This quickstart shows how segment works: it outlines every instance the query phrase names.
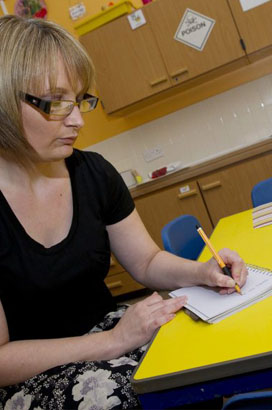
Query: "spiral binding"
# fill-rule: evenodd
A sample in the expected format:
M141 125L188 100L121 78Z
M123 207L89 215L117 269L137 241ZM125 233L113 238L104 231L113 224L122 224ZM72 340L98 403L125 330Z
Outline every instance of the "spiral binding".
M268 275L272 274L272 269L258 266L259 265L250 264L246 264L247 267L259 272L265 275L270 274Z

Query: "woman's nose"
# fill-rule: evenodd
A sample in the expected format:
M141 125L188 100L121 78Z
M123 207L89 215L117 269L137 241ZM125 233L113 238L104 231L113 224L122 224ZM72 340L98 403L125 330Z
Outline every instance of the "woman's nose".
M81 113L78 106L74 106L72 111L65 119L65 124L70 126L74 126L75 127L80 128L84 125L84 121Z

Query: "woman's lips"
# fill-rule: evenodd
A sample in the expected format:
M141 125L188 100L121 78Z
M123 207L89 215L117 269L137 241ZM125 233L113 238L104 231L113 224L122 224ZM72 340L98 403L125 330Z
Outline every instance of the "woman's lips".
M66 144L70 144L74 143L77 137L75 136L70 137L60 138L60 140L61 142Z

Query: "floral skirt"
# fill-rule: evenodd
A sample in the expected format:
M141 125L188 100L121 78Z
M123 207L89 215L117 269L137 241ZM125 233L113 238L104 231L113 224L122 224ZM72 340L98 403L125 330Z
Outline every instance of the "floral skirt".
M138 363L146 347L146 345L117 359L107 361L83 362L70 363L60 366L55 367L34 377L22 383L2 388L0 388L0 410L70 410L74 409L85 410L130 409L136 409L141 407L136 395L133 390L130 383L130 378L135 367ZM90 333L98 332L110 329L115 326L128 307L124 305L118 307L117 311L108 313L105 317L103 321L91 329Z

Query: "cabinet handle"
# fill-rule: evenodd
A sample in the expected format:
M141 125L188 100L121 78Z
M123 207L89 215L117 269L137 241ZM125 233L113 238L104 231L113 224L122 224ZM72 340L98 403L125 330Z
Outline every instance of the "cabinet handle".
M176 77L182 74L184 74L188 72L188 68L186 67L182 67L184 68L181 68L175 72L171 74L171 77Z
M197 193L196 189L193 189L187 192L178 194L178 199L183 199L183 198L192 196L197 194Z
M114 282L107 284L108 289L114 289L120 287L122 287L123 286L122 281L117 281L115 282Z
M161 83L167 81L167 77L162 77L156 80L150 81L150 86L152 87Z
M201 187L202 190L205 191L221 186L221 181L219 180L217 181L216 181L206 184L202 186Z

